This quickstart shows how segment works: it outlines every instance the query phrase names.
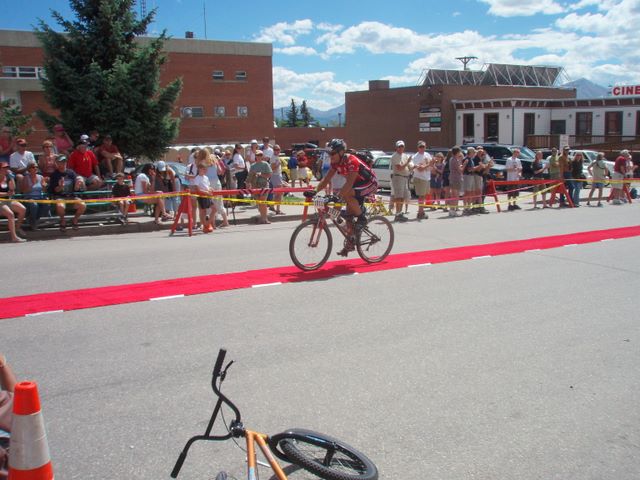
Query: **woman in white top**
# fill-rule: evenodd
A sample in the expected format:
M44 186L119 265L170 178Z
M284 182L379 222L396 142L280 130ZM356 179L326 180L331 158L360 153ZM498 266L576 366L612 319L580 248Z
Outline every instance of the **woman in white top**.
M155 192L152 186L154 185L156 172L155 167L152 163L147 163L142 168L141 172L136 176L134 188L135 194L137 196L149 195L155 193L163 193L161 192ZM162 197L157 197L153 198L138 198L137 200L150 205L155 205L155 222L158 226L161 220L164 221L170 220L170 217L166 214L164 200Z
M243 149L242 145L236 144L233 151L231 169L232 167L232 174L234 174L237 182L237 188L242 189L246 188L245 184L246 180L248 174L245 161L242 155Z
M206 175L209 180L210 186L213 191L221 191L222 187L220 177L224 175L225 171L224 163L215 155L211 155L205 148L198 153L196 161L198 165L203 165L207 167ZM217 196L212 199L213 206L215 207L216 212L222 216L222 222L221 227L229 226L227 214L221 196Z

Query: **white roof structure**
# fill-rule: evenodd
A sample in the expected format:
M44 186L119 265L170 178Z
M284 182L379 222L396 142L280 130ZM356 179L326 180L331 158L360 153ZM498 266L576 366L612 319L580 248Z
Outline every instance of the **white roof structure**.
M486 64L482 70L451 70L431 69L425 72L419 83L424 86L447 85L501 86L553 87L559 86L560 80L564 83L566 75L562 67L520 65L498 64Z

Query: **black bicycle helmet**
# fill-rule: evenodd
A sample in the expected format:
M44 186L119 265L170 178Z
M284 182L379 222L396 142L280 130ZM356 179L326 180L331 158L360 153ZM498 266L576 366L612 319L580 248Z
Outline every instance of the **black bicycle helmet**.
M341 139L333 139L328 143L328 148L332 151L338 152L345 151L347 147L346 143Z

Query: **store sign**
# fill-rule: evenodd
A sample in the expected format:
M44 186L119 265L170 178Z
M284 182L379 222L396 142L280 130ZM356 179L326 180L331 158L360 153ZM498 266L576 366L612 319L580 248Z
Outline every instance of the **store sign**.
M640 96L640 85L633 85L631 86L617 86L613 87L612 92L612 96Z
M442 123L441 111L441 107L421 107L419 113L419 117L421 121L419 124L419 132L440 132Z

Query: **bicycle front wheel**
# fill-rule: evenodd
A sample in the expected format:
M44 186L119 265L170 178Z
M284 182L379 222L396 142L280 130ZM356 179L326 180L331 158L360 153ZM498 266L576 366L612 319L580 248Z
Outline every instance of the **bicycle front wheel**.
M310 271L318 269L326 262L330 255L332 246L332 237L327 225L323 223L322 225L316 220L307 220L299 225L292 234L289 245L289 252L292 260L295 265L302 270L306 271Z
M341 441L324 434L302 429L292 429L271 437L270 442L271 449L281 458L299 466L312 473L327 480L377 480L378 476L377 466L362 453Z
M357 252L362 259L368 263L377 263L382 261L389 255L394 243L394 232L392 224L384 216L374 216L369 219L366 226L359 232L356 241Z

